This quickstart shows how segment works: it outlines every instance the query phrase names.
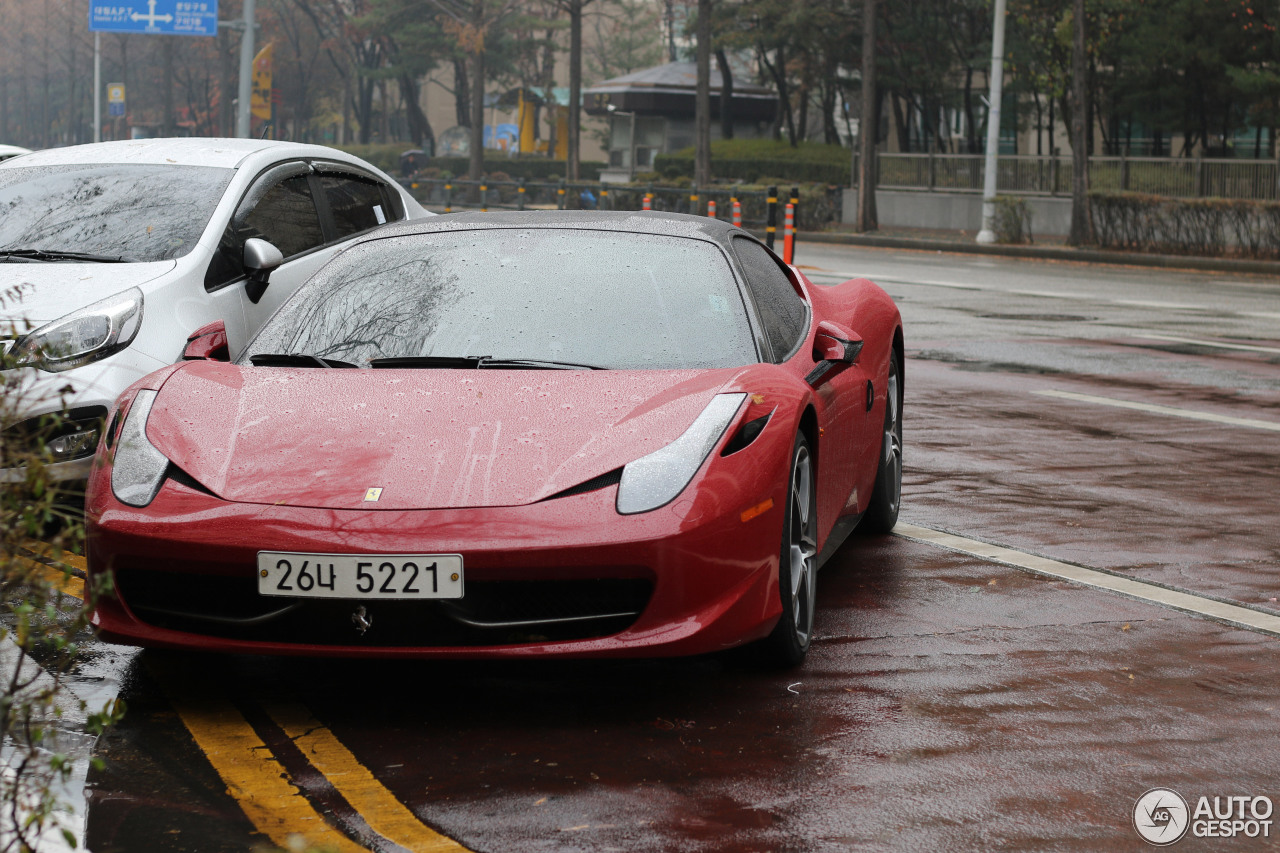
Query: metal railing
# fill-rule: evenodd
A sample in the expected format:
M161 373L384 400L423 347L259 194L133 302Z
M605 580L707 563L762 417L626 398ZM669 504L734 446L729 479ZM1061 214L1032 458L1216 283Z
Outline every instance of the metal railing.
M708 215L708 202L715 201L718 219L731 220L733 200L739 201L743 227L766 229L769 223L769 191L719 187L700 190L696 185L685 187L623 185L595 182L472 181L458 179L415 178L401 180L401 184L422 204L447 212L463 210L599 209L604 210L642 210L647 195L651 210ZM840 190L836 188L827 199L801 206L799 216L807 228L839 217Z
M567 209L640 210L647 194L652 209L673 212L707 214L707 201L717 201L717 217L728 219L732 201L735 197L742 204L743 224L764 224L766 191L737 191L717 188L701 192L696 185L686 188L655 185L639 186L592 182L469 181L464 179L416 178L400 182L421 203L451 211L466 209L496 210Z
M1280 199L1280 162L1269 160L1101 156L1089 158L1089 188L1096 190L1137 192L1172 197L1213 197L1260 200ZM878 187L882 189L972 193L982 193L986 163L982 155L935 154L894 154L878 154ZM1070 195L1072 162L1070 156L1004 155L997 159L997 188L1000 193L1039 195ZM855 185L858 172L855 153L853 171Z

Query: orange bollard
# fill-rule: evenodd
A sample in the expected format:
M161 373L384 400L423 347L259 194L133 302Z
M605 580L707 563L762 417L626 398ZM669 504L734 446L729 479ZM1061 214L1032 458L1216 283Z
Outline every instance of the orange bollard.
M717 208L715 200L709 200L707 204L707 217L713 219L717 218Z
M647 193L643 196L642 203L642 211L651 211L651 196Z
M734 198L732 201L732 223L734 226L741 227L742 223L742 217L741 204L738 199Z
M784 229L783 256L784 263L792 264L794 259L794 205L789 203L785 206Z

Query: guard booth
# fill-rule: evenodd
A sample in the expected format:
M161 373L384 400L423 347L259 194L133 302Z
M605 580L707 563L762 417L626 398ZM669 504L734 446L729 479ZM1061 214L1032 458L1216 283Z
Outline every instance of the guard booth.
M665 64L601 82L584 90L583 110L590 115L605 118L610 123L609 165L601 174L601 180L607 182L627 182L638 172L652 171L656 154L677 152L695 144L696 62L677 62ZM778 114L779 99L773 89L735 80L730 106L735 138L768 137ZM718 69L713 62L711 72L712 139L721 137L720 108L722 80Z

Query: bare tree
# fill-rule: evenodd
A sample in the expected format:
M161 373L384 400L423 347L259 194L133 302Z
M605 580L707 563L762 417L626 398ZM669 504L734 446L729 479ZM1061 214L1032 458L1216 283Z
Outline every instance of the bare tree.
M1088 195L1088 153L1087 134L1089 125L1086 104L1088 88L1088 68L1085 48L1086 42L1086 21L1084 0L1073 0L1072 94L1071 128L1072 166L1072 210L1068 244L1074 246L1089 245L1092 241L1092 227Z
M879 127L879 104L876 82L876 0L863 0L863 24L861 114L859 126L859 160L857 230L862 232L877 230L878 222L875 197L877 180L876 149Z
M580 161L580 131L583 52L582 41L583 9L593 0L557 0L558 6L569 13L570 21L570 100L568 116L568 130L566 176L568 180L578 180Z
M710 62L712 50L711 33L712 0L698 0L696 31L696 61L697 77L695 103L695 158L694 181L703 187L711 182L710 111Z

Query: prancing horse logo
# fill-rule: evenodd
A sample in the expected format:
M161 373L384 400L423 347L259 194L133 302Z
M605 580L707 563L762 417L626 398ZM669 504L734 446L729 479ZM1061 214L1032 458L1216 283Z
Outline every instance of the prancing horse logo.
M368 488L363 499L364 502L376 502L380 499L383 489L379 487L375 487L371 488Z

